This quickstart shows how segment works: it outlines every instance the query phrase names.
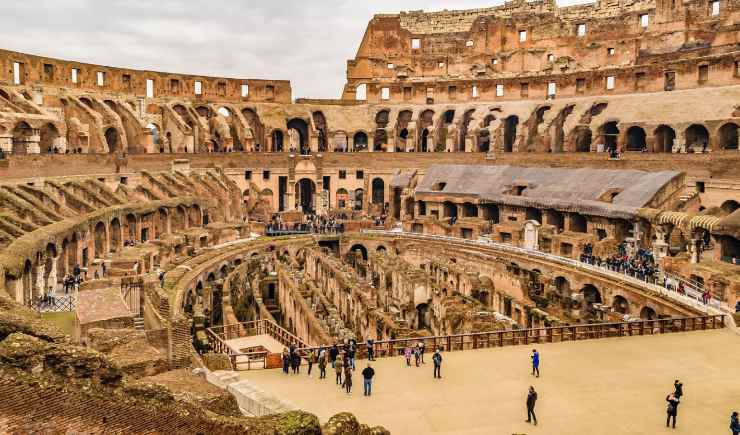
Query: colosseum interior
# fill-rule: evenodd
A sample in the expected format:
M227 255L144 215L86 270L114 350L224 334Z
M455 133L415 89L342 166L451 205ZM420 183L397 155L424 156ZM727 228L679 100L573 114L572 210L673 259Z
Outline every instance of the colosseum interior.
M593 4L559 7L551 0L516 0L490 8L374 15L354 56L346 65L346 83L339 99L293 99L290 81L212 77L110 67L0 50L0 397L0 433L255 433L300 434L467 433L660 433L665 409L663 398L678 376L689 391L678 426L688 433L722 433L740 394L738 337L740 320L740 84L740 3L736 0L600 0ZM321 349L337 344L348 350L356 343L357 366L351 398L331 382L304 374ZM530 384L540 390L540 427L524 424L526 391ZM377 374L372 398L360 398L361 374L371 347ZM405 369L401 354L423 342L427 359L424 369ZM301 357L301 376L281 373L285 348ZM543 378L529 377L531 348L542 348ZM435 348L444 356L442 381L428 377ZM615 416L620 424L598 427Z

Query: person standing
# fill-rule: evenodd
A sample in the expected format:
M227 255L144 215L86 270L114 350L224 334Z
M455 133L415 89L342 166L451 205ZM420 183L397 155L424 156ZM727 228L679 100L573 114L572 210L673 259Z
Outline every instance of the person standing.
M368 360L370 361L374 361L374 340L372 339L368 339L367 342L367 348Z
M674 396L676 395L672 394L666 397L666 401L668 402L667 409L667 414L666 427L670 427L668 426L672 418L672 427L675 429L677 414L677 410L680 403L679 399Z
M435 352L433 356L434 374L434 378L440 378L441 380L441 370L442 358L441 353L439 349L438 348Z
M336 384L341 386L342 385L342 381L343 363L342 358L337 358L335 362L333 364L336 374Z
M296 348L291 353L291 363L293 374L299 374L299 370L301 361L301 357Z
M418 367L419 367L420 361L420 349L418 346L414 346L413 351L413 353L415 361L415 366Z
M679 380L675 380L674 383L674 394L673 394L676 398L680 400L683 395L683 385Z
M336 367L335 366L335 362L339 354L339 350L337 345L335 342L334 344L330 350L329 354L329 358L331 362L332 368Z
M290 359L289 355L288 350L286 347L283 351L282 355L282 359L283 369L284 374L288 374L289 373Z
M357 349L355 340L354 339L350 341L349 347L347 353L349 365L349 367L350 365L352 370L355 370L355 361L356 351Z
M347 394L351 394L352 382L352 370L353 370L350 364L349 363L345 366L344 371L344 381L343 385L345 389Z
M326 350L322 349L319 353L318 366L320 371L320 375L319 379L325 379L326 375L327 357L327 355Z
M308 365L308 374L309 378L311 376L311 372L315 357L315 353L313 349L312 349L310 350L309 350L306 357Z
M419 344L417 345L419 352L420 360L422 364L425 364L424 359L425 344L424 339L417 343Z
M372 379L374 376L375 372L368 361L366 368L362 371L364 391L364 396L370 396L372 388Z
M537 420L535 412L535 406L538 396L533 386L530 386L529 389L526 401L527 411L527 415L528 417L526 421L528 423L534 423L534 425L537 425Z
M730 420L730 429L733 435L740 435L740 420L738 416L738 412L734 411L731 415Z
M411 361L412 351L410 346L406 346L405 351L404 349L404 354L406 361L407 367L410 367L411 365Z
M540 373L539 372L539 367L540 359L539 354L536 349L533 349L531 357L532 365L532 374L534 377L536 372L536 377L539 377Z

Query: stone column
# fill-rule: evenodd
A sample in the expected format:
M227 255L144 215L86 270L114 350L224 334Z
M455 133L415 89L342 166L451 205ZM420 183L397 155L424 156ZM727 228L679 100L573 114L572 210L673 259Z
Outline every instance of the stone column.
M28 137L26 144L26 150L27 154L40 154L40 134L38 129L33 129L33 134Z
M689 241L688 247L690 255L690 262L693 264L699 263L701 259L700 248L700 243L703 242L699 239L693 239L693 238Z
M40 260L40 264L37 266L35 280L31 297L34 297L44 295L46 291L45 281L44 277L45 273L45 259L43 256Z
M654 256L656 261L668 255L669 251L669 244L665 241L668 233L667 228L663 225L655 225L656 238L652 246Z
M56 286L58 282L58 264L59 256L52 258L51 267L47 281L47 287L52 286L56 291Z

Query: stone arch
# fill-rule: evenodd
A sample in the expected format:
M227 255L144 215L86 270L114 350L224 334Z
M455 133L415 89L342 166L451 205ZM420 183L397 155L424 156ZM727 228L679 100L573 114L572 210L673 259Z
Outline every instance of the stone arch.
M660 125L655 129L654 134L654 141L653 152L672 153L676 136L674 129L669 126L665 125Z
M633 126L628 129L626 133L627 137L626 148L627 151L641 151L647 148L646 143L646 134L644 129L638 126Z
M346 133L341 131L334 134L334 139L333 144L335 152L346 152L348 149L348 138Z
M111 220L110 227L110 237L111 241L110 246L110 252L116 252L122 244L121 235L121 224L119 219L116 217Z
M372 190L371 196L371 200L372 204L380 204L380 205L384 204L385 192L385 186L384 182L382 178L377 177L372 180L371 188Z
M618 139L620 132L617 121L610 121L605 123L600 127L599 131L599 135L603 144L605 150L616 150L617 148Z
M353 149L355 151L362 151L367 149L368 145L368 137L366 133L362 131L359 131L354 134L353 141L354 142Z
M316 185L314 181L308 178L302 178L295 184L296 203L296 207L300 205L304 213L312 213L315 209L314 197L316 192Z
M322 111L315 111L312 115L313 122L317 132L318 152L324 152L328 150L328 128L326 119Z
M58 130L55 125L51 123L47 123L41 128L40 133L40 139L39 143L40 151L43 154L54 152L58 152L62 150L55 150L56 143L60 135Z
M256 145L265 145L265 129L257 113L251 108L244 108L241 112L246 121L248 125L252 130L253 135ZM261 149L263 147L258 147Z
M443 217L448 218L456 219L458 216L457 209L457 205L449 201L445 201L443 204Z
M272 152L284 152L284 135L283 131L279 129L273 130L271 135L272 141Z
M586 126L578 126L574 131L574 152L590 152L592 143L592 133L590 128Z
M163 207L159 208L155 222L155 239L161 239L163 235L168 234L168 218L169 214L167 209Z
M207 119L211 118L212 114L212 111L210 107L201 105L195 108L196 113L200 116Z
M358 211L363 209L364 201L364 189L360 188L359 188L354 191L354 210L358 210Z
M686 150L693 147L701 148L709 145L709 133L707 129L703 125L699 124L691 124L685 131Z
M739 201L732 200L728 200L724 202L723 202L720 207L725 214L728 215L733 213L740 208L740 203L737 202Z
M613 310L618 313L625 315L630 314L630 308L628 300L624 296L620 295L615 295L613 299L612 306Z
M124 235L129 240L133 241L137 240L136 225L136 218L134 214L128 213L125 218Z
M478 130L476 137L476 152L484 152L486 153L490 151L491 138L489 130L485 129Z
M299 118L292 118L287 123L287 130L293 129L297 131L299 135L299 149L295 151L301 152L304 150L306 150L309 145L309 126L305 119Z
M640 314L640 318L644 320L653 320L657 319L657 312L652 308L648 306L646 306L641 309Z
M343 188L341 188L336 191L336 200L337 208L338 208L342 209L347 207L347 202L349 199L349 194L347 190Z
M723 125L718 131L719 146L721 149L732 150L738 150L738 126L734 123L730 122Z
M515 115L511 115L505 119L504 124L504 141L503 145L504 147L503 152L513 152L513 148L517 135L517 130L519 122L519 118Z
M555 277L554 284L555 288L558 294L563 297L570 297L571 288L570 283L567 278L561 276Z
M356 243L352 245L350 249L350 253L355 253L353 252L359 251L361 254L364 260L367 261L368 257L368 251L366 247L362 244L360 243Z
M119 151L120 147L120 139L121 141L120 135L118 131L115 127L110 127L105 130L105 134L104 134L109 153L115 153Z
M94 228L94 258L102 258L107 252L106 248L107 244L107 237L105 225L103 222L98 222Z
M31 141L34 132L32 128L28 123L24 121L19 121L16 125L13 131L13 135L12 144L13 142L12 153L15 154L26 154L28 149L28 145Z

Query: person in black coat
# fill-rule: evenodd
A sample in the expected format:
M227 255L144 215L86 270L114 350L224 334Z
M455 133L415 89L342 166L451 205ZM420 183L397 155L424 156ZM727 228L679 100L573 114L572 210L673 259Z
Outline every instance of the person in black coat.
M533 386L530 386L529 389L526 401L527 408L528 418L525 422L531 423L533 420L534 425L537 425L537 420L535 412L535 406L538 396Z
M339 354L339 350L337 344L335 343L332 347L329 352L329 357L331 364L332 368L334 368L336 359Z
M668 402L667 409L667 414L666 427L669 427L669 424L672 418L672 426L674 429L676 424L677 410L680 403L679 399L673 394L666 397L666 401Z
M680 400L683 395L683 385L679 380L675 380L674 385L674 394L673 394L676 398Z

